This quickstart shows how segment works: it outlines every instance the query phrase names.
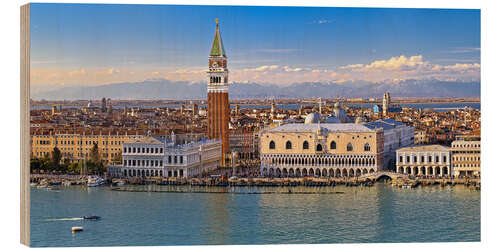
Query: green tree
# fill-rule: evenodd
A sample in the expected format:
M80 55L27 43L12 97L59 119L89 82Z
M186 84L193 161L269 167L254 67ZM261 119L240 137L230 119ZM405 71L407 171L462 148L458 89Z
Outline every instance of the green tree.
M103 164L100 156L99 151L98 145L94 143L94 145L90 153L90 162L87 162L87 164L88 172L92 174L102 174L105 172L105 168L104 164Z
M79 162L74 162L70 164L69 163L68 170L68 171L73 173L78 174L80 173L80 167Z
M65 157L62 162L62 163L59 168L58 168L61 172L66 173L70 172L69 167L69 166L71 163L70 159Z
M39 164L40 162L39 169L40 170L44 172L49 171L50 171L52 167L52 163L50 158L46 155L44 155L40 158L38 158Z
M35 157L30 159L30 168L31 172L33 172L41 169L42 167L42 161L38 158Z
M94 143L90 153L90 159L93 163L97 164L101 162L99 151L98 145L95 143Z
M51 156L51 160L53 164L53 165L56 169L58 167L61 160L61 151L55 146L52 151Z

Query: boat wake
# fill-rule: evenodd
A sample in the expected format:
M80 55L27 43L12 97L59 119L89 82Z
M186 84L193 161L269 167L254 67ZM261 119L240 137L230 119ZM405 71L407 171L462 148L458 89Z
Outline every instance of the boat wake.
M82 217L76 217L72 218L59 218L45 219L44 221L48 222L53 221L73 221L84 220L84 218Z

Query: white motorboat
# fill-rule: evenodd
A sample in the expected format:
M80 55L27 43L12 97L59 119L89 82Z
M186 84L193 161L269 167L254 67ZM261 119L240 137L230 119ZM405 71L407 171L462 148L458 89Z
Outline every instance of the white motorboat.
M99 186L105 184L105 180L103 178L95 176L89 176L87 180L87 186L90 187L94 187Z

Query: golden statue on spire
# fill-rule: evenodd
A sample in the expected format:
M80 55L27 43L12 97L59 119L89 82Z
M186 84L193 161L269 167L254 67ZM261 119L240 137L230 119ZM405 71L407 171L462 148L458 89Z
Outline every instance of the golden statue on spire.
M215 19L216 24L218 24L218 18Z

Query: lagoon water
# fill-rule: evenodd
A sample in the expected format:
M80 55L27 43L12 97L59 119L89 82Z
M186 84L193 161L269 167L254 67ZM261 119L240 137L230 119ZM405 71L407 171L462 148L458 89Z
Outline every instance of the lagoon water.
M89 188L81 186L63 187L57 190L31 188L31 245L35 247L52 246L202 245L209 244L277 244L326 243L420 242L480 241L480 191L475 191L463 186L445 187L436 186L411 189L400 189L380 182L372 187L249 187L134 186L121 187L127 191L114 191L109 187L99 187ZM86 215L97 215L103 218L98 221L87 221L79 219ZM71 226L84 226L84 232L72 233ZM297 192L316 192L316 194L301 194ZM187 191L215 192L206 193ZM186 193L166 191L181 191ZM231 192L219 193L226 190Z

